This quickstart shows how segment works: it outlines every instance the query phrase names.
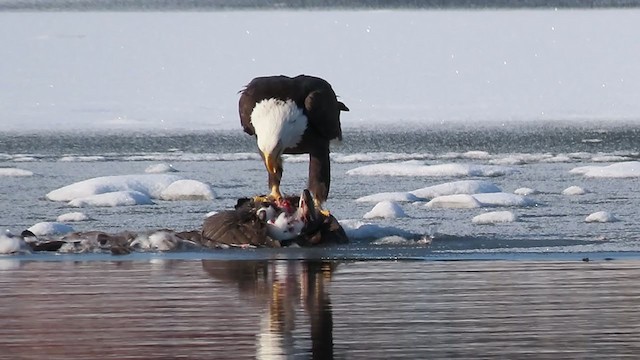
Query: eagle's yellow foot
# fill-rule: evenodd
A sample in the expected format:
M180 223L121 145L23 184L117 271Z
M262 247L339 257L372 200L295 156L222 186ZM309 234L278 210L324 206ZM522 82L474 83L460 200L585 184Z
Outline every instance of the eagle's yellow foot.
M270 200L269 196L263 196L257 195L259 196L254 196L253 199L254 203L258 203L271 202L271 198Z
M331 215L329 210L323 209L322 207L322 203L321 203L316 199L314 197L314 204L317 211L325 217L329 217Z

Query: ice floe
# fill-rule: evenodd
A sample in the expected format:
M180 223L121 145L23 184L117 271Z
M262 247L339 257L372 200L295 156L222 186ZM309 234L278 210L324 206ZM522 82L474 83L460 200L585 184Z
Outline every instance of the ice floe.
M411 191L410 193L422 199L432 199L436 197L446 195L463 194L492 193L501 192L502 190L492 182L483 180L462 180L460 181L448 182Z
M371 152L369 153L360 153L348 154L332 153L331 158L332 162L341 163L377 162L382 161L397 161L420 160L427 160L436 158L433 154L425 153L406 153L384 152Z
M27 229L37 236L57 235L61 235L73 232L74 228L66 224L58 222L39 222Z
M510 211L497 211L493 212L489 212L478 215L472 218L472 224L483 225L489 224L506 223L515 222L517 219L516 215Z
M178 180L172 183L160 193L160 199L165 200L213 200L216 196L214 191L209 184L194 180L183 179L185 180Z
M492 177L508 175L517 172L515 168L493 165L462 164L454 163L427 165L420 161L413 160L399 163L386 163L366 165L346 171L347 175L376 176L386 175L387 176L444 177L464 177L468 176L483 177Z
M537 194L540 193L536 190L531 188L526 187L523 187L516 189L513 194L525 196Z
M614 215L609 212L605 211L599 211L589 215L585 218L585 222L591 223L592 222L598 222L602 223L611 222L615 222L619 220L614 216Z
M17 168L8 168L0 167L0 176L23 177L27 176L31 176L34 174L31 171Z
M478 208L482 206L480 202L471 195L467 194L456 194L452 195L445 195L436 197L429 201L426 206L430 208L461 208L459 209L468 208Z
M106 193L98 194L85 197L76 198L68 202L69 206L78 207L86 207L90 206L103 207L130 206L139 205L152 205L155 203L145 194L138 191L115 191Z
M579 186L575 186L575 185L567 188L562 191L562 194L570 196L583 195L587 193L587 190Z
M501 193L483 193L471 195L483 205L481 206L502 206L525 207L532 206L536 205L536 201L528 197L509 193L499 192Z
M174 168L171 164L162 163L160 164L156 164L148 166L145 170L145 173L156 174L163 173L178 172L178 170Z
M435 197L425 205L429 208L468 208L491 207L497 207L501 206L510 207L524 207L537 205L533 199L519 195L499 192L497 193L463 194L447 195Z
M374 206L372 210L364 214L364 219L379 218L397 218L406 217L405 213L401 206L397 203L392 201L381 201Z
M70 212L68 213L62 214L57 217L57 222L78 222L90 220L90 219L85 213L79 212Z
M422 235L415 234L394 226L384 226L352 219L347 219L339 221L350 240L374 239L378 239L386 237L396 236L406 239L416 240L424 236Z
M72 206L80 207L87 206L113 206L153 204L153 199L170 200L182 200L186 199L211 200L216 196L210 185L194 180L184 179L180 176L167 174L141 174L135 175L107 176L88 179L52 191L46 194L46 198L53 201L67 201Z
M640 161L627 161L604 166L586 166L573 168L569 173L577 174L581 174L586 177L601 178L625 178L640 177Z

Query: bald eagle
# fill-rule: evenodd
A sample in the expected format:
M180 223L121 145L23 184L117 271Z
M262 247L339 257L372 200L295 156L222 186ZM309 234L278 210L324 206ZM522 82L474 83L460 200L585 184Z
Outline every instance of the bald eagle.
M275 200L281 200L280 184L283 171L281 154L309 154L309 169L308 188L312 193L318 206L327 200L330 184L330 171L329 144L332 139L343 140L340 122L340 111L350 111L342 102L338 101L335 93L328 82L318 77L300 75L293 78L281 75L255 78L241 92L239 103L239 111L242 127L247 134L255 136L260 153L268 173L269 196Z

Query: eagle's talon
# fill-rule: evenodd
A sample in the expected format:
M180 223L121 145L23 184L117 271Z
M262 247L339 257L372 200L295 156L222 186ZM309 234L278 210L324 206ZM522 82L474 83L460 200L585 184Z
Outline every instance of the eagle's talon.
M253 199L254 203L260 203L271 202L271 198L270 200L269 196L258 195L256 195L258 196L254 196Z

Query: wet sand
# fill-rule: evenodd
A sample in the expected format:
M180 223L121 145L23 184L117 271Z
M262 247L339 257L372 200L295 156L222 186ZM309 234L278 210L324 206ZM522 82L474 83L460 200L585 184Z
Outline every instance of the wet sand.
M325 359L422 358L576 358L615 358L632 357L640 351L640 315L637 311L640 289L634 283L640 275L638 260L592 261L378 261L334 262L287 260L184 260L154 259L150 261L52 261L16 262L0 271L0 359L70 359L273 358L284 357Z

